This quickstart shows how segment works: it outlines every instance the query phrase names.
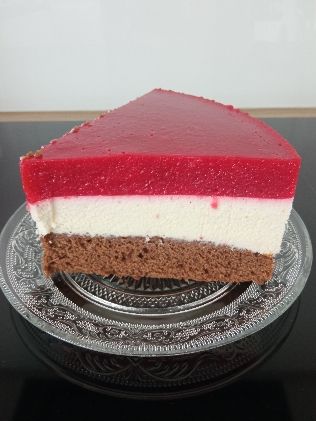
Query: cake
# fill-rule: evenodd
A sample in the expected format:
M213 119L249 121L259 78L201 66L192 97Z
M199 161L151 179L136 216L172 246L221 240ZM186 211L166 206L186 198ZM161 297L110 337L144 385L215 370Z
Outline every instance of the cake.
M143 96L90 122L86 122L33 153L29 153L21 158L20 169L29 212L36 224L43 251L43 270L47 276L59 272L128 276L138 279L144 277L236 282L251 281L261 284L271 278L275 255L279 252L287 221L291 211L300 165L300 158L293 147L268 125L232 107L199 97L159 89L155 89Z

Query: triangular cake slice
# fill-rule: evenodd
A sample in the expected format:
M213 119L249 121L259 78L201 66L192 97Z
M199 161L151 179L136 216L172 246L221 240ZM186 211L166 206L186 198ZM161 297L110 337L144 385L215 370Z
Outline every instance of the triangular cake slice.
M129 103L71 130L59 139L53 140L34 154L30 153L21 159L21 174L29 210L36 223L43 247L43 267L47 276L58 271L92 273L103 275L113 274L137 278L148 277L187 279L202 281L254 281L261 284L271 278L274 256L279 252L286 223L290 214L300 166L300 158L294 149L277 133L265 124L236 109L203 98L157 89Z

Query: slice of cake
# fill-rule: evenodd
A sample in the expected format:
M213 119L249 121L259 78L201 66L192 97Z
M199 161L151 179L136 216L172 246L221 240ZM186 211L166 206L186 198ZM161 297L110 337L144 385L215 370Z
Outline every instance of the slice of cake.
M78 127L34 153L30 153L21 159L21 174L29 210L37 226L43 248L43 267L47 276L58 271L124 275L138 278L143 276L208 281L254 281L261 284L271 278L274 256L279 252L286 223L290 215L301 159L294 149L277 133L265 124L236 109L199 97L157 89L131 102Z

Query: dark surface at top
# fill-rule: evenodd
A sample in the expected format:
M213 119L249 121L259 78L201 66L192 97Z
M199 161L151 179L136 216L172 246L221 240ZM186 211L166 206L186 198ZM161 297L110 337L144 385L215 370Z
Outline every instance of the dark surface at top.
M110 397L86 390L64 380L35 357L24 344L13 325L11 308L1 293L0 295L0 420L62 420L67 419L82 420L113 417L117 420L159 420L163 419L200 420L291 420L295 421L316 420L316 279L315 264L301 298L299 313L294 326L286 342L261 365L225 388L196 397L174 401L146 402ZM30 150L34 150L73 127L77 122L61 123L0 123L0 190L1 194L0 223L1 228L24 199L20 183L18 164L19 156ZM308 229L315 249L316 227L316 119L272 119L266 121L291 142L303 159L303 163L294 206L304 221Z

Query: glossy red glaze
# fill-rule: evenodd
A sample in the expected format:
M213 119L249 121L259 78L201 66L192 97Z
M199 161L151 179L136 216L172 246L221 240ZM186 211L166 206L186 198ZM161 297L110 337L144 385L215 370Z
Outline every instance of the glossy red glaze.
M142 97L73 130L43 148L40 156L24 158L21 162L22 179L28 202L32 203L52 197L87 195L191 195L263 197L268 198L288 198L294 195L300 163L300 158L294 149L278 133L262 122L233 108L199 97L156 89Z

